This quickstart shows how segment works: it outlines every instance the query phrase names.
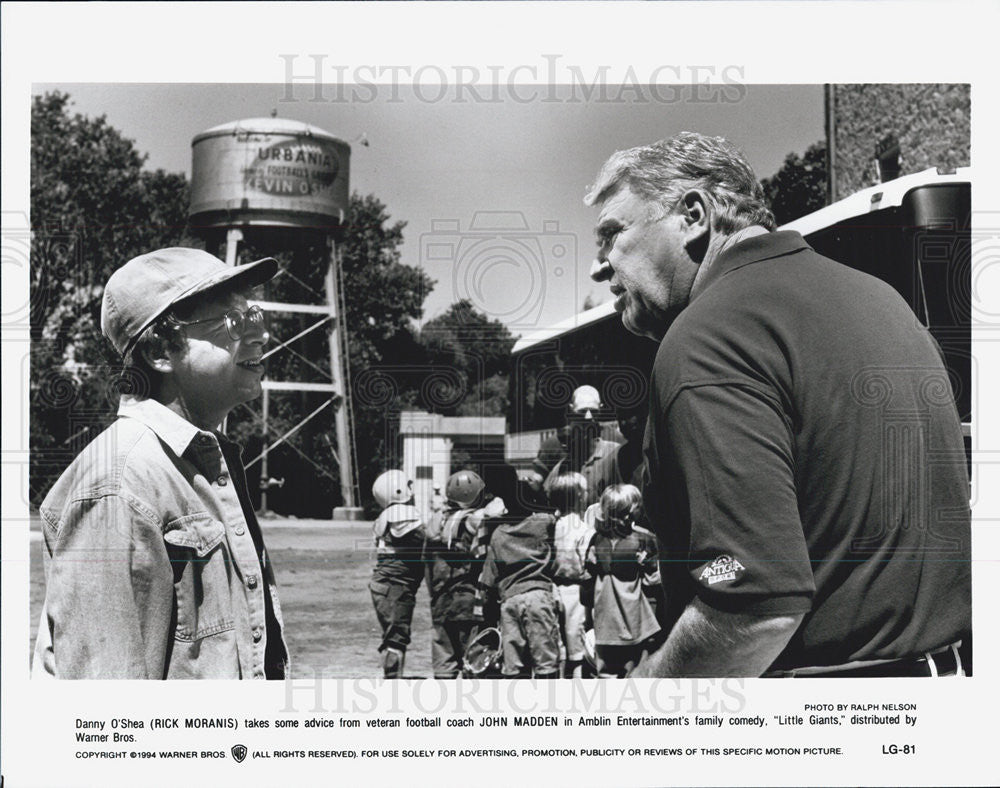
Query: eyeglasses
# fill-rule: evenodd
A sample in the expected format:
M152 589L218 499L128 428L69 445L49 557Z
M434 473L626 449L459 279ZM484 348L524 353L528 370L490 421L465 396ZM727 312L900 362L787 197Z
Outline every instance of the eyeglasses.
M264 312L259 306L253 305L245 312L237 308L230 309L224 314L193 321L175 321L179 324L185 326L224 320L227 332L233 341L238 341L242 339L254 328L262 329L265 343L270 336L266 326L266 317Z
M577 410L570 410L567 415L567 420L580 422L585 421L592 421L598 416L598 408L588 408Z

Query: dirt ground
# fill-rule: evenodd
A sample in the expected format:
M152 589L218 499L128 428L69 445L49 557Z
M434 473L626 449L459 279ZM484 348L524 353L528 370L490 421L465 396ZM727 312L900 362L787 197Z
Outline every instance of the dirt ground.
M330 678L374 677L382 674L377 652L380 632L367 586L374 560L370 523L284 520L263 520L262 527L277 577L288 643L292 658L292 677L321 677ZM407 656L406 676L432 676L430 654L431 628L427 590L421 587L413 624L413 642ZM34 522L31 547L31 646L33 650L44 591L41 534Z

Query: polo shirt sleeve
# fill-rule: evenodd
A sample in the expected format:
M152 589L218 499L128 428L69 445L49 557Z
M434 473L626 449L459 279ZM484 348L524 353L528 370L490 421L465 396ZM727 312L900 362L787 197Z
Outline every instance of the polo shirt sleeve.
M808 612L816 588L798 511L791 432L778 404L765 390L743 383L713 384L685 387L674 398L666 414L667 436L689 509L690 537L684 562L694 593L707 605L724 611L768 615L784 615Z

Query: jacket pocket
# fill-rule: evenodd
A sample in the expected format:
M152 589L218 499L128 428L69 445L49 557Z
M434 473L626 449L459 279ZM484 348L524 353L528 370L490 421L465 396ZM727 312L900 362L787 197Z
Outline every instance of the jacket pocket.
M225 538L225 527L221 522L203 514L178 519L168 524L163 535L173 570L176 619L175 638L181 641L193 641L233 629L234 625L230 588L231 563Z

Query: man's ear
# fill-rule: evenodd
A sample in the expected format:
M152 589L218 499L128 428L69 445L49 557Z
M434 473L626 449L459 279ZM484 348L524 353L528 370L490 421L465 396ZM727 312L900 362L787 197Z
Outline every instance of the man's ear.
M143 342L138 350L144 361L151 369L162 374L167 374L173 371L172 355L169 351L168 343L166 339L154 333L149 341Z
M691 189L682 196L680 202L683 212L686 231L685 236L685 244L692 258L700 262L708 246L708 242L711 236L712 208L706 194L701 189Z
M692 189L682 195L680 203L683 208L686 223L689 229L698 235L709 230L711 219L711 206L704 192L699 189Z

